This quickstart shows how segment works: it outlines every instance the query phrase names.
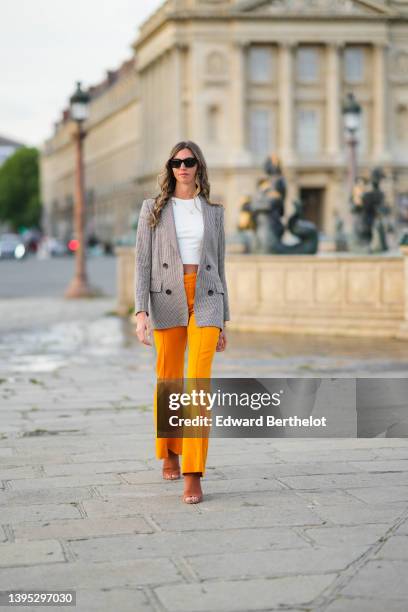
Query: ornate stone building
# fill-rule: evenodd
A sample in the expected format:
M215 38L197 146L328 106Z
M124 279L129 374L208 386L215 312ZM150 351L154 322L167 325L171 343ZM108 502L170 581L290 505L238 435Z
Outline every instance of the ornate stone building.
M387 175L386 188L389 201L398 208L408 201L408 0L168 0L142 25L134 47L136 60L129 90L128 110L117 119L115 109L109 115L109 103L103 103L106 114L101 124L114 125L116 142L128 143L114 155L109 129L100 127L95 119L97 98L92 106L87 159L87 179L97 193L103 183L108 191L126 176L133 186L131 207L138 208L143 198L157 193L157 175L172 145L180 139L188 138L199 142L208 161L213 199L222 201L227 209L227 229L233 232L236 222L239 197L253 192L266 155L274 151L281 159L289 183L288 214L294 197L299 194L306 202L306 215L328 234L333 232L333 214L336 209L347 219L347 149L344 140L341 106L347 92L353 92L363 109L358 160L360 174L367 173L375 165L382 164ZM120 208L110 193L106 200L106 210L101 217L113 233L126 228L115 220ZM59 131L49 143L51 158L59 153ZM48 172L49 181L55 181L54 173ZM96 159L102 171L97 174Z

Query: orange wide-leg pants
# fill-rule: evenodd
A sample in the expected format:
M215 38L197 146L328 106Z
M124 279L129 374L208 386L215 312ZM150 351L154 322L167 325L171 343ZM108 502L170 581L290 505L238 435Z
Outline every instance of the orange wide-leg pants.
M153 330L154 339L157 353L156 370L156 377L162 379L184 379L184 360L185 350L188 343L188 357L187 378L211 378L211 367L221 328L213 326L197 327L194 310L195 289L197 272L184 273L184 285L187 299L189 315L188 326L180 326L164 329L157 329ZM160 438L156 437L156 458L160 459L168 457L168 449L182 456L181 473L192 472L200 472L204 477L208 448L208 437L200 438ZM154 410L155 432L157 425L157 382L154 397Z

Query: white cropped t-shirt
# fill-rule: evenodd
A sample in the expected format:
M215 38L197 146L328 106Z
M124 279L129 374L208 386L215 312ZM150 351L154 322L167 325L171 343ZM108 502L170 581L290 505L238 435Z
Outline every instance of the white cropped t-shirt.
M200 198L186 199L172 197L172 202L177 238L181 257L183 264L199 264L201 255L202 242L204 231L204 225Z

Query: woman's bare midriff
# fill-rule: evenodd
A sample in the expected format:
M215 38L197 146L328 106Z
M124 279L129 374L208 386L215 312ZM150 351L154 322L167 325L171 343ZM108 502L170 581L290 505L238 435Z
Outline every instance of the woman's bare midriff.
M198 264L183 264L183 270L185 274L191 273L193 272L197 272L198 268Z

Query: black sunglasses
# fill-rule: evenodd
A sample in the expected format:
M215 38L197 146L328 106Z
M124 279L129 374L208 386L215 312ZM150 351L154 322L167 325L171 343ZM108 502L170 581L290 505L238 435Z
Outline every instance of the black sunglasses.
M171 168L180 168L184 161L185 167L190 168L194 167L197 163L197 158L193 157L186 157L188 158L181 159L177 158L173 158L169 160L169 164Z

